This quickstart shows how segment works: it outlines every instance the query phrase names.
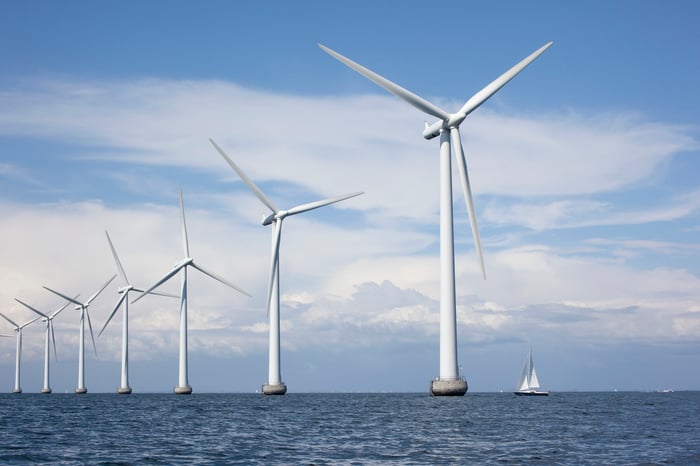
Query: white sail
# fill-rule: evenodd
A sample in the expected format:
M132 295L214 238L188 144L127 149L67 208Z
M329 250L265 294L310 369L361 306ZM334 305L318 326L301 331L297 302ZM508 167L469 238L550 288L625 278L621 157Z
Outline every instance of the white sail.
M534 365L531 365L530 371L529 382L528 384L530 389L536 389L540 388L539 382L534 368Z
M532 355L532 351L530 347L529 356L529 366L528 385L530 389L536 389L540 387L538 379L536 374L533 360Z
M520 391L528 390L529 389L528 382L528 377L529 373L528 368L529 362L530 361L526 360L521 373L520 378L517 385L517 390Z

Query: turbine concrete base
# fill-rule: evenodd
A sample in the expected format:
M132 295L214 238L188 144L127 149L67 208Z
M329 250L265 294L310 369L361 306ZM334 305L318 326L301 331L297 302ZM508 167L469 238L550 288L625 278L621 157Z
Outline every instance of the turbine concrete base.
M262 389L262 393L266 395L284 395L287 390L287 386L283 383L279 383L281 384L276 384L272 385L268 384L263 384Z
M188 385L189 386L182 386L184 387L176 386L174 389L174 393L178 395L188 395L192 394L192 387Z
M12 393L17 394L18 394L22 393L22 389L21 388L19 389L13 389Z
M464 396L468 389L467 381L463 379L449 380L440 380L438 379L431 381L430 392L430 396Z
M88 390L87 389L86 387L78 387L80 388L76 388L75 391L76 394L86 394Z
M50 388L42 388L40 393L45 394L50 394L52 393L52 389Z
M117 391L117 394L130 394L132 393L132 389L131 388L127 386L128 387L119 387Z

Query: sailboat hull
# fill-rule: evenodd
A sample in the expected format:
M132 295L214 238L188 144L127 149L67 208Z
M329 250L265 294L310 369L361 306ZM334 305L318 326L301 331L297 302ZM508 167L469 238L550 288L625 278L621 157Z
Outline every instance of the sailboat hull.
M546 391L542 391L529 390L525 391L515 391L514 394L520 396L548 396L550 392Z

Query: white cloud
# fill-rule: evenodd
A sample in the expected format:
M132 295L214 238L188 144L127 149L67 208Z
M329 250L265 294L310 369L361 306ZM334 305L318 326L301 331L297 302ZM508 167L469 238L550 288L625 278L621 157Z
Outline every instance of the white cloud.
M368 193L355 201L363 209L376 211L376 221L385 216L434 221L438 178L437 143L420 137L422 115L391 96L303 97L251 90L223 81L186 81L144 80L130 82L63 82L33 81L24 87L0 93L0 134L56 139L89 147L89 158L111 159L126 163L165 165L203 169L232 176L206 139L213 136L256 181L288 181L319 193L339 193L363 190ZM533 117L500 115L484 107L461 125L475 194L566 196L606 192L640 182L679 152L698 149L689 127L651 122L628 115L579 116L573 113Z
M572 113L529 117L513 117L500 115L487 111L480 111L471 122L465 122L465 140L473 141L473 148L467 151L474 154L474 171L479 175L474 182L478 192L519 196L548 195L566 196L607 192L629 186L651 176L658 167L680 152L698 149L699 145L693 134L696 128L645 121L643 118L628 114L585 116Z
M666 201L667 205L640 208L636 207L632 210L621 210L608 201L599 201L583 199L566 199L550 201L539 200L523 201L493 201L487 204L483 210L483 218L496 225L517 225L540 231L551 229L614 225L636 225L657 222L666 222L687 217L700 208L700 191L693 191Z

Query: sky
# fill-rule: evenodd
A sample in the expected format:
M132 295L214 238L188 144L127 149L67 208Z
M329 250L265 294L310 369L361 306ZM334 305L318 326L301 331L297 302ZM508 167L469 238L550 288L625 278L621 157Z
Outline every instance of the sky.
M269 212L208 143L212 137L281 209L358 190L364 195L286 219L280 249L282 377L290 392L425 392L439 371L439 142L421 137L426 116L325 54L316 44L324 44L449 111L457 111L470 96L549 40L555 44L460 125L484 252L487 279L482 279L456 170L453 178L459 366L472 391L513 390L530 346L542 386L553 391L700 389L700 91L700 4L694 1L478 2L446 1L435 7L422 2L224 2L48 2L2 1L0 14L0 311L21 324L34 317L13 298L50 312L64 304L41 286L87 298L117 271L104 232L108 230L129 279L136 286L149 287L182 258L177 191L183 189L191 257L250 293L250 299L192 270L189 276L189 380L195 392L255 392L266 381L268 333L265 304L270 256L270 230L259 222ZM169 392L177 382L178 301L150 295L130 306L130 384L135 392ZM86 354L86 385L90 392L114 392L119 384L121 332L119 313ZM77 380L78 312L69 308L55 319L58 361L51 361L53 391L73 391ZM39 322L24 328L21 385L25 392L38 392L42 384L44 326ZM123 285L118 277L89 307L95 334L104 324ZM15 341L4 337L0 341L0 392L14 387ZM0 321L0 333L13 334L11 325ZM177 294L178 279L162 289Z

